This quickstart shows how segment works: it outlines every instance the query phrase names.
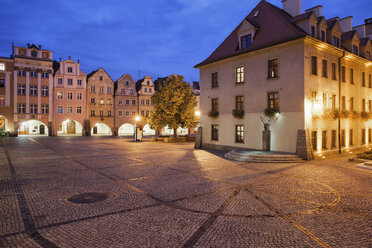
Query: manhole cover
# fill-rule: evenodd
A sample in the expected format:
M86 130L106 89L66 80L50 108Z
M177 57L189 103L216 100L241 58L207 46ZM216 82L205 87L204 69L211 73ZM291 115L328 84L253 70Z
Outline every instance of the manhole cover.
M90 192L92 193L83 193L71 196L66 200L72 203L79 204L90 204L103 201L109 198L110 196L109 194L105 193L96 193Z

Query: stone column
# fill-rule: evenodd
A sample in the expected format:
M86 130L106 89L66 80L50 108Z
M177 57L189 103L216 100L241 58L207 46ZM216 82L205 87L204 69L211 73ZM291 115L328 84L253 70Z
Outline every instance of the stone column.
M30 101L29 103L30 99L29 100L30 96L30 72L28 71L26 71L26 90L25 88L26 96L26 104L25 108L26 107L25 111L26 115L26 119L29 119L30 117Z
M262 150L266 151L270 151L271 147L271 131L269 130L263 130L262 133Z
M314 156L311 143L310 131L308 130L299 129L297 132L297 136L296 153L303 159L309 160L313 160L314 158Z

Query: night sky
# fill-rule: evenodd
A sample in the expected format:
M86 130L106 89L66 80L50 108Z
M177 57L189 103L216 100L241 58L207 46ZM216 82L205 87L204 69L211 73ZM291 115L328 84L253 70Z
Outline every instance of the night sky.
M66 60L70 54L74 60L80 59L81 69L87 73L102 67L116 80L124 73L129 73L136 81L140 76L151 75L154 79L176 73L184 75L187 81L199 81L199 73L193 66L208 57L217 47L249 13L260 0L103 0L63 0L59 1L43 0L0 0L0 15L3 22L0 26L0 56L10 56L12 40L18 46L24 46L28 43L40 44L46 49L54 52L54 59ZM323 5L323 14L327 19L337 16L341 17L354 16L353 26L363 24L365 19L372 17L372 5L371 0L302 0L302 11L317 5ZM271 3L281 7L281 0L267 0Z

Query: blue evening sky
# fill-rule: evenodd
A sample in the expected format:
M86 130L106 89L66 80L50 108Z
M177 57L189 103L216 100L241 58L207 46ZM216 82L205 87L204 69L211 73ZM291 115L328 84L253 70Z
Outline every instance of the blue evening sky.
M125 73L130 73L135 80L140 76L151 75L154 79L176 73L184 75L187 81L199 81L199 72L193 66L208 57L216 48L249 13L260 0L78 0L63 0L59 1L47 0L0 0L0 14L2 21L0 29L0 56L9 56L11 52L11 44L13 40L16 46L24 46L28 43L40 44L46 49L54 52L54 59L66 60L70 54L74 60L80 59L82 71L88 73L102 66L115 80ZM371 0L302 0L302 10L318 5L323 5L323 15L328 19L338 15L340 18L353 15L353 26L363 24L365 19L372 17L371 10L372 5ZM281 0L267 0L271 3L281 7Z

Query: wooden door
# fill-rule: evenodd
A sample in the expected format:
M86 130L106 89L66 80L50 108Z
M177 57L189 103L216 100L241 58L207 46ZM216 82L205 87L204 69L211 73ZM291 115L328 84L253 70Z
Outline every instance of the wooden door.
M76 132L76 125L74 121L69 121L67 124L67 134L75 134Z
M39 133L41 134L45 134L45 127L42 123L39 127Z
M97 126L94 126L93 129L93 134L97 134L98 133Z
M29 126L25 125L21 125L21 128L20 126L18 134L21 135L28 135L29 133Z

